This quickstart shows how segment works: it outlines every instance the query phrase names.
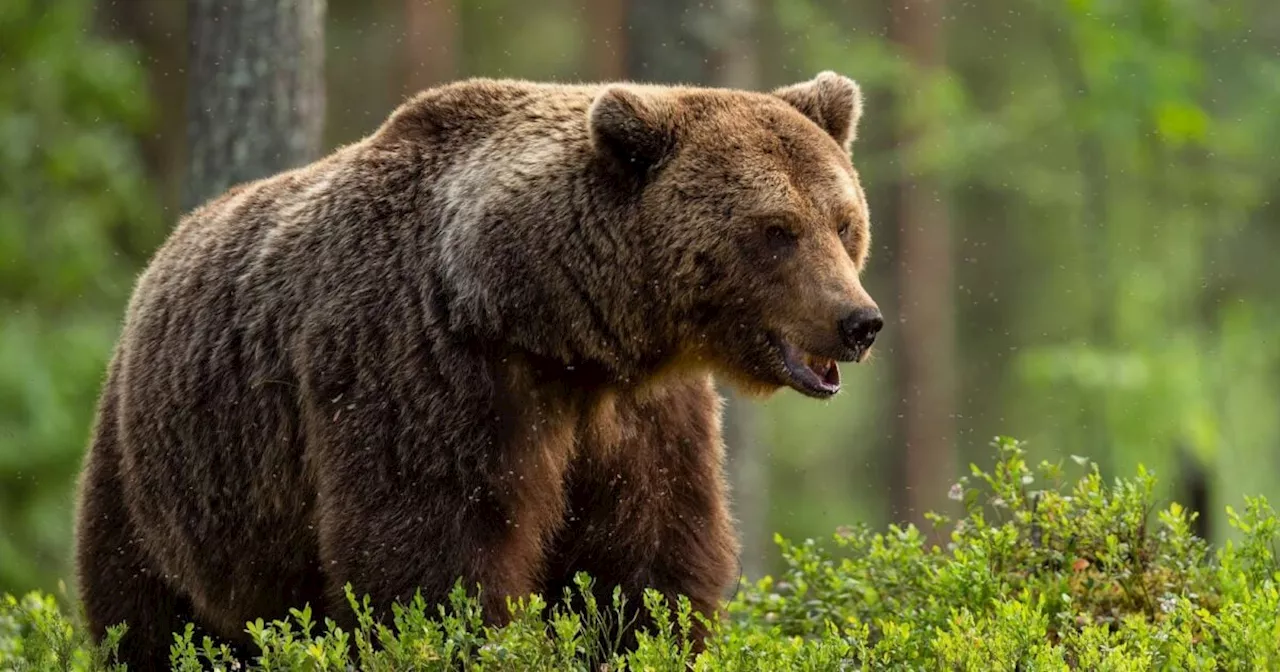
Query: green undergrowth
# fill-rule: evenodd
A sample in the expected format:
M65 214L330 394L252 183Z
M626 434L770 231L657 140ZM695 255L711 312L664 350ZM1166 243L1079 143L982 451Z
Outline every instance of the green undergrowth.
M945 547L926 545L923 532L913 527L841 528L825 543L778 540L786 565L781 575L742 585L700 655L692 654L683 637L698 618L683 599L671 604L651 592L643 600L656 625L640 634L636 648L621 651L612 633L621 598L603 604L590 599L590 578L579 576L578 593L587 597L571 610L561 595L551 603L538 596L511 601L512 622L503 628L484 627L477 604L458 586L448 604L431 608L420 599L396 611L393 623L377 624L369 617L368 602L348 593L360 625L351 632L315 621L305 607L283 621L247 624L257 649L249 660L231 662L227 648L188 632L176 634L171 653L173 669L338 670L671 670L1280 670L1280 574L1276 545L1280 521L1264 499L1246 499L1242 512L1227 511L1240 540L1212 550L1191 532L1192 517L1177 503L1157 509L1152 475L1140 469L1136 476L1107 484L1090 462L1029 466L1019 442L999 438L995 465L989 472L976 468L949 493L964 504L965 515L954 521L934 518L951 533ZM127 627L95 647L53 596L34 593L0 603L0 670L113 669L111 648Z

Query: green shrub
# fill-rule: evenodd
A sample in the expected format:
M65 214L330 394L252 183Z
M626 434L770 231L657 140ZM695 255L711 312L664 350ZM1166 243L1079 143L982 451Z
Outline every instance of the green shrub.
M1077 458L1085 473L1072 479L1060 463L1031 469L1018 442L1001 438L993 471L975 469L949 493L965 503L966 515L955 522L934 518L951 529L947 547L926 546L922 532L911 526L876 533L864 527L840 529L829 543L779 541L787 569L779 576L745 584L727 605L727 618L714 626L706 651L695 657L683 638L698 617L683 598L672 604L651 592L644 599L656 626L642 633L634 650L618 650L610 625L623 606L619 592L607 606L592 600L589 577L579 576L578 593L585 599L576 611L538 596L509 601L512 623L500 628L483 626L476 601L457 585L448 604L432 609L420 598L395 610L392 623L374 623L367 602L347 593L359 626L351 632L313 621L309 607L295 610L288 620L248 623L258 656L238 669L298 671L346 669L349 660L363 670L703 670L1068 670L1280 670L1280 595L1276 545L1280 522L1264 499L1249 499L1242 515L1227 509L1243 540L1212 551L1190 531L1191 516L1176 503L1155 514L1153 477L1144 471L1108 486L1091 463ZM104 669L120 632L95 648L49 596L34 593L22 599L7 597L0 607L0 669ZM175 670L236 669L228 649L210 640L194 641L190 629L176 635L171 656Z

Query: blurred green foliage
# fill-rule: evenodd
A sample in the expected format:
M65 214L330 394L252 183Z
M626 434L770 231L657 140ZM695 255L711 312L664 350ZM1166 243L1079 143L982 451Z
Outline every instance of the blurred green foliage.
M914 70L896 45L882 35L893 14L876 3L782 0L769 4L789 52L772 78L783 81L831 67L860 79L869 105L853 155L869 191L876 245L867 284L891 318L885 336L913 325L893 323L894 224L892 187L906 175L927 175L946 186L957 263L956 310L961 462L981 459L982 437L1009 430L1027 438L1032 452L1045 458L1084 448L1109 471L1131 471L1140 461L1163 476L1161 496L1171 496L1185 458L1210 473L1213 517L1220 521L1222 504L1242 493L1280 495L1280 298L1280 272L1267 258L1280 244L1280 210L1273 195L1280 189L1280 86L1280 6L1260 0L1048 0L947 3L945 66L932 76ZM831 403L846 415L784 397L772 406L776 476L794 472L820 485L775 488L773 529L806 534L883 510L884 490L850 487L848 474L893 451L892 420L895 371L878 370L847 377L846 394ZM908 145L888 140L895 123L936 122ZM1215 541L1233 533L1224 525L1214 526ZM789 514L798 506L811 513L803 518ZM905 100L897 119L892 101ZM790 467L798 452L805 463Z
M1184 453L1211 476L1214 542L1240 535L1221 523L1224 506L1246 494L1280 499L1280 269L1274 260L1280 239L1280 5L1270 0L999 0L947 3L944 68L929 77L913 69L885 33L895 16L878 0L757 0L761 89L792 82L831 68L860 81L868 104L853 153L870 197L875 246L866 282L891 322L871 361L845 374L845 392L826 404L783 393L762 405L761 432L767 456L769 528L788 538L820 537L841 523L890 520L888 466L899 449L894 332L913 327L895 322L895 186L908 174L927 175L943 185L955 241L959 463L987 461L986 437L1006 431L1026 438L1031 455L1048 458L1087 452L1105 473L1129 473L1141 462L1160 476L1158 498L1169 497ZM93 0L6 0L0 3L0 589L52 588L69 574L72 491L99 387L132 280L176 216L161 212L181 175L143 166L140 137L171 156L181 154L181 86L162 98L148 90L148 78L183 78L183 45L181 2L137 0L151 54L96 36ZM590 20L578 1L458 0L458 76L489 75L566 80L592 79ZM405 92L393 80L404 44L402 3L329 0L326 138L332 146L369 133ZM897 125L925 119L939 122L905 146L893 138ZM156 111L162 109L171 131L160 138ZM95 9L114 12L127 3L103 3Z
M72 490L91 425L97 394L135 271L160 235L159 205L141 165L135 137L146 128L152 104L136 53L87 35L92 6L84 0L8 0L0 5L0 587L48 585L67 568L72 519Z

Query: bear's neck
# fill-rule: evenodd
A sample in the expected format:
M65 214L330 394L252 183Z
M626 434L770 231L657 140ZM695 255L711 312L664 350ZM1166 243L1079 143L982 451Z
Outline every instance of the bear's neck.
M656 289L660 282L642 244L628 228L635 217L625 195L614 195L611 201L539 199L538 203L523 203L524 197L443 208L438 236L441 281L449 297L450 322L460 330L527 356L538 370L553 370L559 379L574 371L584 384L599 381L614 387L642 384L677 357L677 334L668 317L672 312Z

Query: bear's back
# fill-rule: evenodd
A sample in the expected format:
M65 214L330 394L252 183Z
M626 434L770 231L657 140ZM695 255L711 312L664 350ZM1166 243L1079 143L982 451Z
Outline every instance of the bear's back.
M232 188L188 214L157 252L135 286L117 351L118 370L109 382L118 396L117 423L120 472L126 501L147 548L164 570L190 588L196 605L247 585L306 573L317 546L312 524L317 477L306 467L306 406L347 407L335 388L383 358L431 358L422 350L448 330L439 277L441 227L475 220L468 208L485 201L474 185L488 184L500 194L503 181L528 178L549 153L562 151L574 125L570 118L589 101L588 93L564 98L555 87L508 84L480 97L471 83L466 110L455 100L430 112L435 128L420 128L422 101L404 104L377 132L310 165ZM351 353L343 343L378 343ZM450 96L449 87L427 95Z

